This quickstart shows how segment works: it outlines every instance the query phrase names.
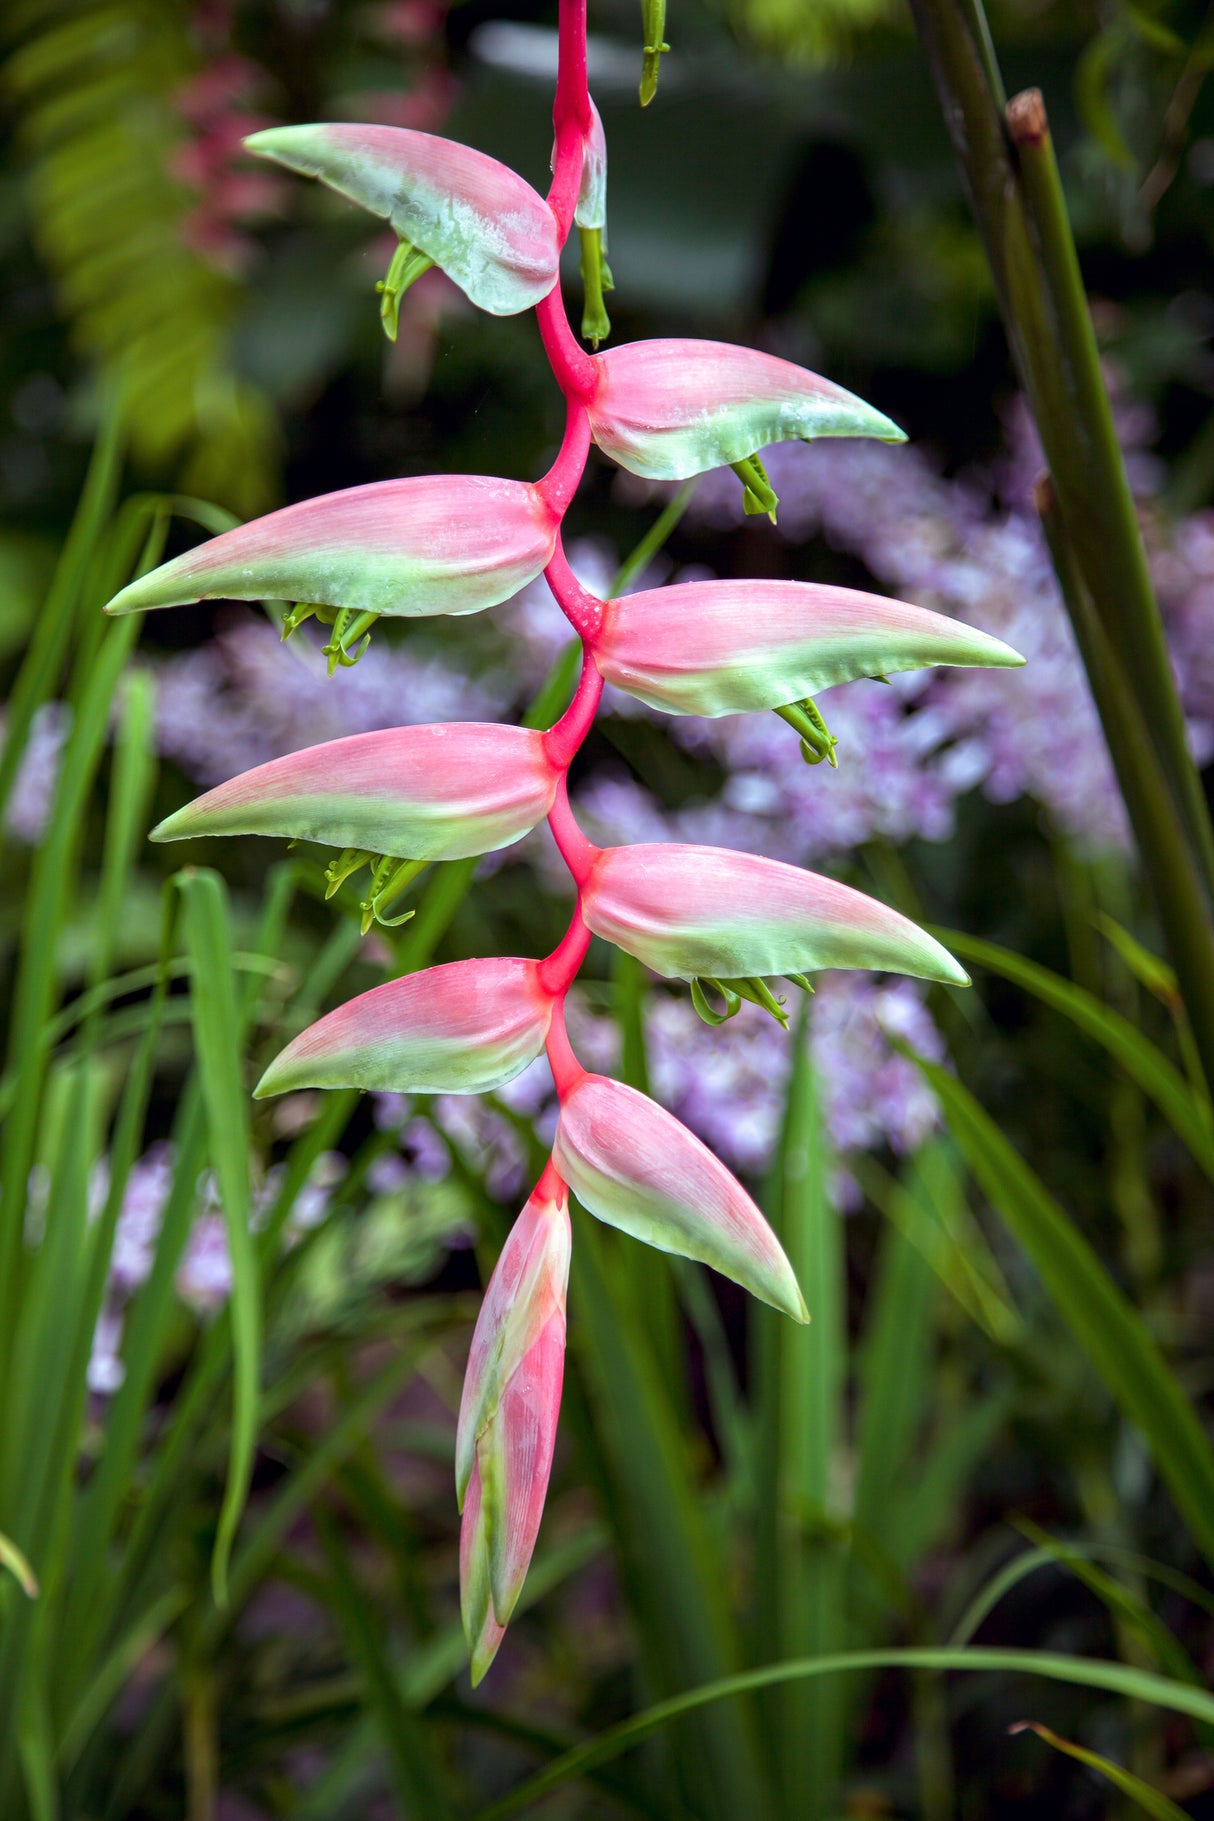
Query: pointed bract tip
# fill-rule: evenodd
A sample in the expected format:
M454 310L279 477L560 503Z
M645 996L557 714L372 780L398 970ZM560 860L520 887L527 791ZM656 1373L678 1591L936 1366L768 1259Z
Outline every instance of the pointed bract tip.
M158 844L186 838L193 832L188 825L183 826L188 820L188 810L190 806L186 806L164 818L149 831L148 839Z
M470 1672L471 1685L474 1690L485 1677L495 1658L501 1643L504 1632L490 1617L480 1634L470 1647Z
M259 157L270 158L280 162L288 162L291 149L316 130L312 128L294 126L284 126L260 130L244 137L242 143L245 150Z

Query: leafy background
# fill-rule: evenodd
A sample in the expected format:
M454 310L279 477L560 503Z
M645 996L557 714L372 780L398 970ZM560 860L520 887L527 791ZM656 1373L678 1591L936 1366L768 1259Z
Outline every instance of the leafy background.
M455 1601L454 1410L477 1291L540 1156L552 1107L542 1071L492 1106L299 1098L251 1109L244 1090L281 1042L331 1002L434 957L543 951L568 913L542 838L494 866L437 868L419 882L413 922L360 940L355 891L324 902L321 854L146 846L146 827L197 789L277 751L396 719L514 717L559 707L561 634L542 587L494 617L377 633L366 659L331 682L253 609L188 608L102 635L98 606L135 567L238 515L359 481L450 469L533 477L552 457L562 412L531 320L481 320L433 273L409 295L396 348L382 341L372 292L391 246L334 198L240 162L240 134L269 121L367 117L465 138L544 184L554 37L547 7L44 1L5 9L0 237L8 331L0 348L0 656L8 683L2 963L5 973L0 1531L38 1578L33 1600L8 1573L0 1593L0 1809L22 1817L471 1815L512 1791L523 1812L711 1816L1109 1814L1168 1800L1195 1817L1210 1809L1210 1580L1210 1114L1031 505L1038 458L919 47L897 4L677 6L658 98L641 113L634 9L596 5L590 76L609 137L613 339L691 333L758 344L831 375L903 422L912 446L780 451L781 530L742 520L731 475L701 484L647 576L786 574L886 589L972 618L1029 652L1027 671L828 696L842 767L806 771L780 722L669 727L611 700L574 782L588 821L614 838L693 833L827 867L938 926L971 933L969 995L825 979L803 1040L754 1015L708 1031L679 994L592 950L574 1041L675 1108L760 1190L798 1265L816 1321L796 1336L718 1283L578 1224L563 1442L527 1607L475 1698L464 1676ZM1214 753L1214 474L1210 32L1198 6L993 8L1007 85L1044 88L1197 756ZM964 1647L1119 1662L1121 1691L1005 1672L947 1678L911 1664L792 1683L702 1709L544 1798L525 1779L648 1704L755 1666L855 1649ZM667 504L594 461L569 523L584 573L603 583ZM1100 1756L1096 1768L1011 1725L1028 1719ZM1151 1675L1196 1689L1188 1720L1168 1711ZM231 1548L225 1603L216 1532Z

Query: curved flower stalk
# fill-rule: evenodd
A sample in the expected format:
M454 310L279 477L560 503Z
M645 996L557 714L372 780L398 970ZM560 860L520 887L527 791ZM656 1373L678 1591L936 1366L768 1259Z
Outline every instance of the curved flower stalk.
M438 260L483 307L499 313L531 303L567 412L565 437L551 470L535 483L447 475L381 483L294 506L219 537L142 578L110 603L115 612L225 595L296 600L286 632L313 610L332 624L331 666L354 661L377 614L469 613L497 603L541 571L583 645L582 677L566 714L544 734L474 725L403 729L333 742L254 769L179 811L156 830L159 839L235 831L307 836L342 848L327 875L333 889L365 862L374 867L363 918L378 915L424 861L501 847L545 815L578 894L563 941L546 958L462 960L390 982L334 1010L292 1041L261 1078L259 1097L315 1085L475 1094L504 1084L546 1049L561 1107L553 1154L503 1249L473 1339L457 1440L461 1598L475 1681L487 1671L515 1605L537 1536L552 1460L563 1365L571 1187L591 1213L661 1249L707 1263L799 1322L809 1315L786 1254L749 1195L701 1142L647 1096L583 1069L568 1040L563 1005L595 931L661 972L686 979L704 1020L718 1024L748 998L788 1022L766 978L781 975L808 990L807 969L875 967L961 986L965 973L933 939L893 911L840 884L758 856L678 845L599 849L581 832L570 807L566 775L597 714L605 677L669 712L718 715L774 707L801 732L805 757L834 757L810 692L838 681L931 663L1009 665L1020 661L1008 647L926 611L860 593L781 583L695 583L621 601L603 601L579 584L563 555L559 526L581 480L591 441L639 474L676 478L729 462L743 480L746 509L774 513L776 502L758 455L773 440L850 434L901 440L891 420L827 381L757 351L691 341L650 342L590 356L573 337L560 293L556 259L576 222L582 232L588 339L604 334L605 143L586 83L585 0L561 0L553 178L545 200L492 160L423 135L361 126L293 128L255 136L251 148L323 180L396 225L404 248L387 285L402 292L417 260ZM663 48L660 8L647 9L647 57L654 66Z

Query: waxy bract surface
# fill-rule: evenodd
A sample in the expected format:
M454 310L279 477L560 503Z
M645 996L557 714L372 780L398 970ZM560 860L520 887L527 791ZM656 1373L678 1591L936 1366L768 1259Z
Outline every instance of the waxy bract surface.
M539 984L537 962L513 958L465 960L427 969L377 987L336 1008L293 1040L267 1069L255 1092L259 1098L303 1087L349 1087L377 1091L480 1093L500 1087L524 1069L543 1050L553 1003Z
M758 1207L721 1162L673 1116L643 1094L619 1082L595 1075L584 1075L563 1100L553 1154L554 1165L591 1214L662 1250L704 1262L799 1322L809 1318L790 1263Z
M538 575L552 557L557 524L539 491L533 485L490 477L436 475L368 484L294 504L224 533L165 564L124 588L107 606L112 614L177 605L204 599L271 599L345 607L395 616L472 613L500 603Z
M571 1243L567 1196L550 1196L542 1187L533 1194L512 1227L484 1296L470 1350L459 1414L456 1449L456 1491L462 1507L473 1472L479 1466L483 1527L489 1555L491 1595L495 1618L504 1625L518 1597L534 1545L548 1483L561 1397L565 1338L565 1307Z
M589 928L664 975L688 979L787 975L829 968L859 968L890 971L961 985L968 984L967 974L939 943L903 916L862 893L817 874L767 858L715 848L672 843L609 848L596 855L582 899L582 913Z
M967 665L1018 666L1024 660L1006 644L962 623L917 606L846 588L786 581L709 581L679 584L608 601L592 650L602 677L656 709L675 714L715 716L787 705L834 684L927 666Z
M556 283L559 261L557 224L549 206L530 185L505 165L467 146L415 130L377 125L333 123L274 128L249 136L246 149L324 183L393 226L400 237L431 258L479 307L495 315L511 315L534 306Z
M351 736L298 751L239 775L178 810L152 831L152 839L166 841L205 835L263 834L281 836L429 861L469 857L507 846L534 827L551 809L557 776L545 753L542 733L492 723L449 723L390 729Z
M681 479L746 457L775 442L831 436L867 436L889 441L904 441L904 433L888 418L838 386L788 362L752 349L699 340L655 340L624 345L593 357L598 381L588 404L593 441L623 467L650 479Z

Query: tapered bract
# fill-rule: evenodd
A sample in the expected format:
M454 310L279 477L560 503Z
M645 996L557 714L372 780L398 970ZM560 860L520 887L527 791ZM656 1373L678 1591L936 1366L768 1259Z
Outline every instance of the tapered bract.
M488 1557L493 1614L501 1625L509 1621L535 1545L549 1478L561 1398L565 1337L565 1307L571 1240L566 1191L547 1174L514 1223L486 1291L472 1341L460 1409L456 1449L457 1493L462 1506L474 1471L479 1469L481 1509L478 1519Z
M153 840L166 841L205 835L263 834L288 837L428 861L468 857L507 846L536 825L551 809L557 777L539 732L497 724L455 723L399 728L355 735L301 750L243 773L179 809L151 831Z
M557 1170L593 1215L664 1251L704 1262L798 1321L809 1318L789 1260L757 1206L723 1164L680 1122L644 1094L609 1078L585 1074L563 1099L553 1155Z
M399 616L472 613L502 602L537 575L552 557L557 523L539 491L533 485L490 477L438 475L373 483L299 502L220 535L129 584L107 605L114 614L219 598L305 602Z
M273 128L246 139L246 149L320 181L392 225L402 239L429 257L481 308L496 315L511 315L531 307L550 291L557 278L559 255L557 224L548 204L527 182L503 164L467 146L415 130L378 125L333 123Z
M513 958L460 961L430 968L370 990L332 1011L295 1038L267 1069L256 1089L257 1098L306 1087L348 1087L378 1091L479 1093L498 1088L523 1070L544 1048L553 1002L540 985L537 962Z
M830 879L772 859L710 847L671 843L608 848L596 855L582 899L582 913L588 927L662 974L687 979L774 976L837 968L891 971L961 985L969 983L967 974L939 943L903 916L862 893Z
M1024 659L1002 642L961 622L913 605L842 587L773 580L714 580L679 584L608 601L593 646L596 663L604 678L656 709L670 713L715 716L787 705L836 683L933 665L1020 666Z
M747 457L776 442L832 436L869 436L893 442L905 439L893 421L838 386L788 362L753 349L699 340L654 340L623 345L594 357L598 382L589 403L592 436L596 444L627 470L651 479L680 479Z

